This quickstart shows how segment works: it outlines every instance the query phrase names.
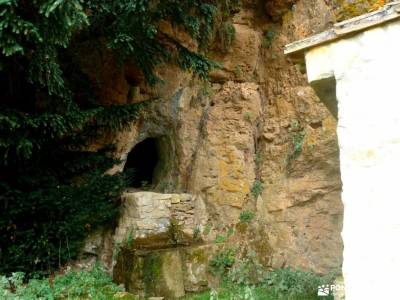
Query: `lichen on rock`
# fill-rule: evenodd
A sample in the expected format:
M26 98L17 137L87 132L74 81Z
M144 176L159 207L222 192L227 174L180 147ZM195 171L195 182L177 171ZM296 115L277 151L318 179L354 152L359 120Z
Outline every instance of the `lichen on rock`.
M337 21L342 21L348 19L370 12L377 10L383 7L389 1L385 0L358 0L354 1L344 0L337 0L337 8L335 12L337 17Z

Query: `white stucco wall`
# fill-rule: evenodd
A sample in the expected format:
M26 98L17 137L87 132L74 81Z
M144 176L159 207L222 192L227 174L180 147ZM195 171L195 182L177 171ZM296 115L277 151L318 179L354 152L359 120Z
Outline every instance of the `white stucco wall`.
M384 299L400 299L400 292L396 289L400 281L400 22L396 21L363 32L326 45L309 50L306 56L307 71L310 84L335 76L336 82L336 93L338 105L338 134L340 150L340 163L343 186L344 220L342 235L344 243L344 257L343 270L347 300Z

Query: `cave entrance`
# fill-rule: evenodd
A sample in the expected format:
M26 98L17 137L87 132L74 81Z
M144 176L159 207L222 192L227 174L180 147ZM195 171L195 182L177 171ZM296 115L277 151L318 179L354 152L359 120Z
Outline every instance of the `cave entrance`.
M132 179L130 186L136 188L141 188L145 187L147 188L154 185L155 171L156 168L159 164L159 143L158 139L154 138L148 138L137 144L128 155L124 170L133 174Z

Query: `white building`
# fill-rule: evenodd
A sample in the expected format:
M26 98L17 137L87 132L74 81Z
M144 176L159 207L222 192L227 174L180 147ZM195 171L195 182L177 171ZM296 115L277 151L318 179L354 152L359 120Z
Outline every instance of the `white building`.
M339 140L341 176L343 185L342 200L344 204L344 221L342 234L344 245L344 253L343 272L345 284L346 300L379 300L400 299L400 293L396 287L400 280L400 0L389 4L379 11L368 14L337 24L330 30L286 46L285 52L298 62L306 62L308 80L320 98L338 119L338 127L337 131Z

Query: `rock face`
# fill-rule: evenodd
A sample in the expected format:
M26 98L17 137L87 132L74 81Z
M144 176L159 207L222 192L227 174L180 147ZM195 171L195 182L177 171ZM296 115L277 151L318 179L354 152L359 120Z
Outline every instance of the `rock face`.
M237 83L229 81L222 85L215 84L215 93L212 97L212 104L209 109L207 123L204 127L204 138L198 148L192 171L188 188L198 194L203 194L208 203L216 208L214 213L218 213L228 224L236 223L238 219L238 214L248 199L255 176L255 137L257 124L260 120L261 110L261 97L258 84L252 83Z
M239 237L256 250L264 265L270 267L299 267L321 273L326 273L341 266L342 258L342 243L340 235L342 224L341 184L335 120L321 103L298 68L283 55L283 45L324 29L334 22L333 9L323 0L300 0L296 1L266 1L260 6L258 1L244 1L241 11L232 18L237 37L228 53L211 53L213 58L223 63L222 68L211 74L210 83L201 82L190 75L170 66L160 67L158 72L166 83L144 91L143 95L149 95L158 99L150 101L140 120L116 135L104 137L95 147L104 144L116 144L115 156L123 161L110 172L122 171L128 154L138 143L149 137L158 139L159 160L151 187L153 191L171 194L159 196L138 194L124 196L123 223L129 225L117 228L118 241L125 240L130 228L140 236L165 230L168 217L182 218L185 228L193 229L198 225L204 243L212 242L218 234L234 230L233 237L225 242L237 242ZM185 291L193 291L204 287L206 259L188 262L185 250L173 250L181 254L170 254L182 264ZM251 211L256 215L251 229L247 234L240 234L239 216L242 211ZM140 270L141 262L148 253L135 254L132 259ZM197 215L190 212L197 199L203 199ZM195 195L186 201L173 193Z
M282 27L278 27L276 35L269 49L264 55L266 68L264 88L268 102L264 115L263 134L260 140L260 150L261 162L259 168L264 187L262 198L256 205L261 219L270 226L268 234L271 245L275 251L273 255L272 266L277 267L288 265L311 269L317 272L325 272L331 269L340 267L342 256L342 242L340 236L343 210L340 196L341 188L338 147L336 133L336 122L320 102L306 82L304 76L282 54L282 47L289 41L295 40L323 30L333 21L334 16L325 1L312 0L314 1L299 1L283 17Z

